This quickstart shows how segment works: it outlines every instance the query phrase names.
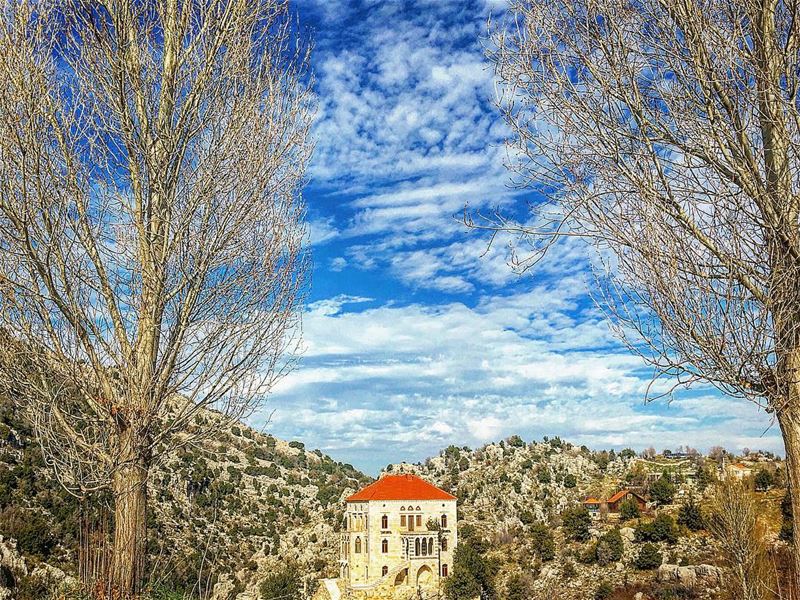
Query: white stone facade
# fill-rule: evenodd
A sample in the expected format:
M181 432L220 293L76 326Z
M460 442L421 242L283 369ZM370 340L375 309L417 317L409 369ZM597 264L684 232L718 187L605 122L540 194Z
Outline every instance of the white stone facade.
M457 541L457 512L455 499L386 500L379 499L364 501L348 501L343 526L341 549L340 575L347 588L354 591L388 586L437 587L442 579L452 573L453 556Z

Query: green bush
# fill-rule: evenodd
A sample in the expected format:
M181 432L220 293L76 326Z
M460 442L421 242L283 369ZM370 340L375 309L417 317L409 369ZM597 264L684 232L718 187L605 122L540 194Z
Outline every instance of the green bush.
M589 537L589 527L591 523L591 517L587 509L583 506L577 506L566 509L562 514L562 524L567 538L576 541L586 541Z
M635 519L640 517L641 513L638 502L635 498L627 498L620 505L620 518L624 521Z
M533 581L530 576L514 573L509 579L506 584L506 592L505 596L506 600L528 600L531 596L531 590L533 583Z
M565 488L575 488L577 484L577 477L573 474L569 473L564 476L563 484Z
M608 581L603 581L598 587L595 592L594 597L595 600L606 600L611 597L614 591L613 587Z
M617 562L623 557L624 545L619 529L613 529L601 537L598 542L596 550L597 561L601 565L606 565Z
M6 537L15 538L20 552L31 554L43 559L47 558L56 545L57 541L53 533L53 527L46 517L38 511L24 509L19 507L10 506L0 513L0 533Z
M492 597L494 593L494 579L497 569L497 565L482 554L482 544L474 544L477 538L469 534L457 545L454 556L453 574L445 580L445 596L450 600L471 600L478 596L487 596Z
M670 544L676 543L678 538L678 527L674 520L671 516L664 514L659 514L653 521L639 524L635 530L635 539L639 542L666 542Z
M658 568L662 563L663 556L656 545L651 543L646 543L641 548L634 562L635 567L640 570L650 570Z
M704 519L700 507L692 496L689 501L682 505L680 508L677 522L692 531L697 531L704 528Z
M275 598L281 598L281 600L301 600L302 596L302 584L299 571L295 565L288 565L281 570L268 575L259 586L259 591L262 599L267 600Z
M676 490L676 486L671 481L668 475L665 472L661 477L652 484L650 488L650 494L653 500L660 506L669 504L673 501Z
M759 491L765 491L774 485L774 477L771 471L761 468L756 474L754 478L755 489Z
M541 522L532 524L530 531L530 537L535 554L544 562L550 561L555 558L555 543L551 528Z

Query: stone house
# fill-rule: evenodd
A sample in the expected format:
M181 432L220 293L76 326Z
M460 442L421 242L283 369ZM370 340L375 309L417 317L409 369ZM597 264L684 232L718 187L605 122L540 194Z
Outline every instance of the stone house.
M622 504L625 500L632 499L636 501L640 511L644 512L647 508L647 503L644 497L636 492L628 489L624 489L617 492L612 496L606 500L602 500L592 497L587 498L582 505L589 511L591 518L598 518L606 514L619 513Z
M452 572L453 555L457 542L457 518L456 497L412 474L386 475L347 499L341 538L340 581L345 590L368 596L371 590L394 588L437 587L441 580Z

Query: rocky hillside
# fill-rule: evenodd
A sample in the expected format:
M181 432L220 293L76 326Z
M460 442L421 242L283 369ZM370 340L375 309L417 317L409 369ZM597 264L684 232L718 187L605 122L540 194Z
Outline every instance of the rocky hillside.
M711 535L705 530L717 462L695 455L685 459L640 457L633 451L592 451L554 438L528 443L515 436L477 449L450 447L420 465L392 464L386 470L415 472L459 497L459 527L464 569L455 564L449 597L458 600L482 596L500 600L545 599L614 599L725 598L721 557ZM261 597L258 584L290 564L307 584L337 574L337 529L341 522L344 496L370 481L364 474L296 441L286 442L243 426L233 426L197 447L183 448L153 472L150 484L150 579L157 587L220 600L254 600ZM9 401L0 397L0 599L4 588L16 587L17 600L45 598L42 580L76 573L78 564L96 563L101 557L81 554L80 547L102 548L111 529L108 499L98 495L86 502L71 497L54 481L26 427ZM639 515L606 515L592 520L580 504L588 496L606 499L622 488L636 490L654 504ZM764 463L770 475L767 491L758 493L761 514L770 516L769 543L779 548L781 484L779 463ZM209 412L198 418L197 427L217 416Z
M300 441L287 442L242 426L235 426L196 447L180 449L171 459L153 471L150 485L150 550L153 575L150 579L166 589L190 589L200 583L209 590L218 583L232 595L257 584L259 578L276 566L294 562L309 579L336 574L338 546L335 532L341 520L342 498L370 480L351 466L336 462L318 450L308 451ZM111 528L107 500L101 495L83 503L63 491L44 464L30 431L7 399L0 398L0 534L7 542L12 538L31 569L40 562L75 573L82 538L92 538L92 546L101 548ZM216 419L211 412L198 419Z
M617 599L725 598L724 560L712 535L707 530L713 486L718 471L716 462L698 455L685 460L641 459L633 450L596 452L555 438L529 444L516 436L476 449L451 447L420 465L392 464L386 470L416 472L459 497L459 524L463 539L483 554L484 566L477 568L475 555L470 559L473 571L492 573L481 585L492 589L497 598ZM649 507L636 517L607 514L592 520L580 504L588 497L607 499L620 489L634 489L650 501ZM777 507L783 495L780 462L762 466L773 476L771 490L756 494L763 515ZM766 541L781 552L788 548L778 538L780 519L770 522ZM469 577L457 587L469 589Z

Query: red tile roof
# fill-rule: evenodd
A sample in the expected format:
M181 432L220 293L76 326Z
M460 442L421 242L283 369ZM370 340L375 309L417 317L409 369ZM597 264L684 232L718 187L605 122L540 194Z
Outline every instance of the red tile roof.
M582 503L585 504L601 504L600 500L593 497L589 497Z
M375 500L455 500L456 497L440 489L417 476L408 474L400 475L385 475L377 481L367 486L355 494L347 498L347 502L361 502Z
M610 498L609 497L608 503L613 503L619 500L626 495L629 494L633 495L643 500L641 496L635 492L631 492L630 490L625 489L619 491Z

